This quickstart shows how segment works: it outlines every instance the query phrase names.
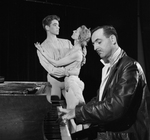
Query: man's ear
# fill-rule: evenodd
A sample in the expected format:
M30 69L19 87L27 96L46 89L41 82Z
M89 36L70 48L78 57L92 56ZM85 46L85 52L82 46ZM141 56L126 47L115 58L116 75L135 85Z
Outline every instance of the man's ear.
M45 25L45 29L48 30L49 30L49 26L47 25Z
M111 35L110 38L112 42L112 44L116 44L116 39L115 35Z

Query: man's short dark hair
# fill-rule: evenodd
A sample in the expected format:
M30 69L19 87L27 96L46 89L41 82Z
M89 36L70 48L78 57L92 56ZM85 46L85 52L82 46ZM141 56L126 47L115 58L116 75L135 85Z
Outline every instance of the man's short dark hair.
M53 19L54 21L54 19L58 21L60 21L60 18L56 15L49 15L45 17L42 21L42 25L45 30L45 26L48 25L48 27L51 23Z
M103 29L104 33L104 34L107 38L111 36L111 35L115 35L118 42L118 35L116 30L113 26L109 25L105 25L103 26L99 26L95 28L92 30L92 35L96 30L101 29Z

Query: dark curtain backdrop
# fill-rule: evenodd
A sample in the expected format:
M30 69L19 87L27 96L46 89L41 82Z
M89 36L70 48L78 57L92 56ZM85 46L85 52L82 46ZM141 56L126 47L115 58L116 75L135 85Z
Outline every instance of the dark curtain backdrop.
M43 30L41 22L44 17L50 14L54 14L58 15L61 19L60 24L60 34L58 37L66 38L71 40L72 31L79 26L84 24L89 28L93 28L99 25L107 24L111 24L117 29L119 37L119 44L127 53L127 54L137 60L137 2L130 1L120 2L118 6L113 2L97 3L80 3L76 1L73 5L63 2L60 3L56 1L39 0L39 1L14 0L6 1L1 4L3 9L0 14L1 18L0 27L1 34L0 36L1 40L0 47L0 75L5 77L5 80L10 81L46 81L46 72L40 64L38 59L34 45L35 42L41 42L45 39L46 35L45 31ZM97 53L93 49L92 43L90 41L87 48L88 51L86 64L81 68L80 78L84 81L85 85L84 95L87 101L92 97L96 95L96 92L99 86L101 77L101 71L102 65L99 61L100 59ZM146 61L146 70L148 65ZM147 55L149 54L143 52Z

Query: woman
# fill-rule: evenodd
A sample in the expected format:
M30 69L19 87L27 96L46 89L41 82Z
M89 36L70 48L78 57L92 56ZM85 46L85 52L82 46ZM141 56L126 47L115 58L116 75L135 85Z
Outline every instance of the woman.
M89 29L88 30L86 26L82 25L74 31L73 32L72 36L71 36L74 41L74 47L61 59L57 61L53 60L54 59L49 59L52 64L57 67L58 67L62 66L66 68L66 73L67 77L65 79L65 89L66 91L65 96L67 104L67 108L70 109L75 108L76 105L80 103L84 103L85 102L83 97L82 94L84 88L84 84L80 79L78 76L80 71L81 66L85 63L86 50L86 46L89 40L90 40L91 34L90 30ZM68 69L70 68L66 66L71 64L73 63L77 66L73 67L79 70L75 73L72 73L72 69Z

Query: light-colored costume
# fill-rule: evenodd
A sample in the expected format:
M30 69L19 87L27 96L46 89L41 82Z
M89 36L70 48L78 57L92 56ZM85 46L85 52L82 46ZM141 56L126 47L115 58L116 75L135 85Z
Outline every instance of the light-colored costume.
M67 104L67 108L70 109L76 108L74 107L80 103L84 103L85 101L82 94L84 87L84 83L80 80L78 76L71 75L71 76L65 78L65 92L66 90L65 95Z
M81 67L81 63L83 58L83 54L81 48L78 48L74 47L73 49L66 54L66 58L68 55L68 59L72 59L73 63L75 66L76 67L72 67L72 65L70 65L66 66L66 69L68 73L68 77L65 78L65 96L67 104L67 108L70 109L76 108L74 107L80 103L84 103L85 101L83 96L84 84L80 79L79 76L80 71ZM74 71L77 73L72 73L73 69L77 69Z

